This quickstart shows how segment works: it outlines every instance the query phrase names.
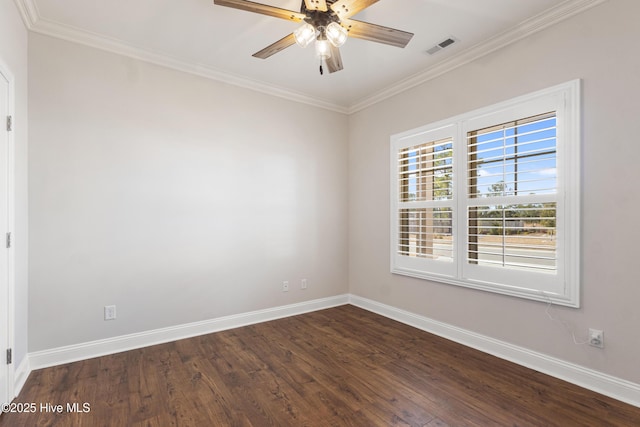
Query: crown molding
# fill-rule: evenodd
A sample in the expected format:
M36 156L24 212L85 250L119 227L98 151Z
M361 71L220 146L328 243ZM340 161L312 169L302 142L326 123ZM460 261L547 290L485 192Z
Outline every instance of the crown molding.
M349 107L348 114L352 114L419 85L518 41L553 25L609 0L567 0L559 5L524 21L518 25L487 40L466 49L455 55L378 92L362 99Z
M567 0L555 7L524 21L516 26L483 42L466 49L455 55L358 101L347 106L314 97L282 87L265 83L239 75L225 72L205 65L187 62L165 54L151 51L114 39L80 29L44 19L40 16L35 0L14 0L17 7L28 30L45 35L88 46L199 76L297 102L345 114L353 114L377 103L408 90L542 30L609 0Z
M53 37L136 59L191 74L293 101L299 103L306 104L344 114L348 112L348 107L325 100L310 96L285 88L251 79L238 75L225 72L205 65L185 61L163 53L154 52L125 42L81 29L42 18L38 13L35 0L15 0L27 29L33 32Z
M24 24L27 29L31 30L39 18L39 14L35 0L13 0L22 18Z

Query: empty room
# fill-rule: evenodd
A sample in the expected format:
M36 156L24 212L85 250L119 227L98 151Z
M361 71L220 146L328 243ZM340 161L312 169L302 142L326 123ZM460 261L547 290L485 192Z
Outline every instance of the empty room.
M640 109L640 3L636 0L111 0L0 0L0 221L4 248L0 258L1 426L636 426L640 425L640 288L635 267L640 232L633 219L639 209Z

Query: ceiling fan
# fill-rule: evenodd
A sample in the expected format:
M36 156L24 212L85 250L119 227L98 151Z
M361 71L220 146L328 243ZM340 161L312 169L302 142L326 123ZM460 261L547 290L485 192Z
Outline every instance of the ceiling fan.
M320 61L320 74L323 74L322 61L325 61L330 73L342 70L343 66L339 48L346 40L348 36L404 48L414 35L408 32L352 19L349 18L378 1L379 0L302 0L300 12L298 12L245 0L214 0L214 4L253 12L304 24L292 33L259 51L253 54L254 57L265 59L294 44L305 47L315 40L316 53Z

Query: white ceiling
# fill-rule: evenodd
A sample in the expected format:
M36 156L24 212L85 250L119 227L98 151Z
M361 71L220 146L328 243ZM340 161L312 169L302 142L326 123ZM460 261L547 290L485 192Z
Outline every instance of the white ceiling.
M410 32L415 36L404 49L352 38L341 49L344 70L336 73L320 75L312 46L304 49L294 45L265 60L254 58L252 54L292 32L299 24L271 17L215 5L208 0L15 0L29 29L224 81L344 112L352 112L383 98L410 87L584 10L603 0L380 0L353 18ZM261 0L266 4L296 11L300 9L301 0ZM425 51L449 37L457 39L457 43L431 56Z

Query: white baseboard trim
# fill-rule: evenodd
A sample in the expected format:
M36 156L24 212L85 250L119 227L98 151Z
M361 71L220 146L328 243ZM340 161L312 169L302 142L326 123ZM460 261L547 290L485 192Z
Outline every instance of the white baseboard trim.
M17 367L14 373L14 384L13 393L14 397L17 397L21 391L31 371L29 364L29 359L28 355L23 358L21 363Z
M349 296L346 294L337 296L272 308L223 317L171 327L131 334L105 339L29 353L28 358L28 371L24 379L33 370L116 353L192 337L287 317L342 305L348 304Z
M57 348L31 353L21 362L15 373L15 395L19 393L32 370L73 362L125 351L221 331L347 304L353 305L450 340L555 377L635 406L640 407L640 385L574 364L441 322L355 295L346 294L337 296L203 321Z
M368 299L350 294L349 300L350 304L439 336L495 356L538 371L635 406L640 408L640 385L574 364L540 353L536 352L441 322Z

